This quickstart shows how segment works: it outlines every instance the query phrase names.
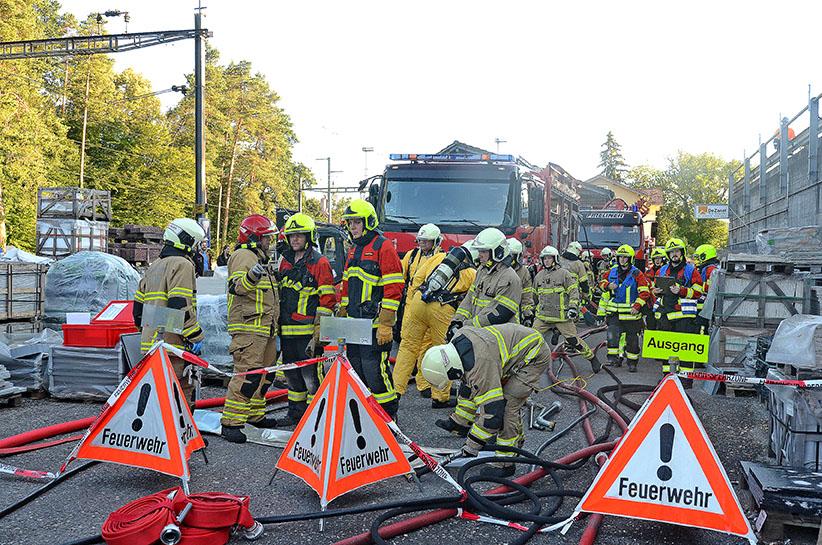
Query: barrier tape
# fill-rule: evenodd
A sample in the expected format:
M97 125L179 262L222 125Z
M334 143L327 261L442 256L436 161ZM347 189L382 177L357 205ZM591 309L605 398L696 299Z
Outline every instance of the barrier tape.
M807 380L787 379L783 380L751 377L744 377L737 375L718 374L702 372L678 372L677 376L681 378L739 384L766 385L778 385L809 389L822 388L822 379Z
M202 358L191 353L162 342L163 346L167 351L196 366L226 377L243 376L247 375L264 374L280 371L290 370L317 364L333 361L334 356L321 356L287 364L283 364L259 368L244 372L226 372L214 366Z
M530 530L530 528L519 523L493 517L473 513L462 509L458 509L458 517L465 520L487 523L510 528L525 532ZM573 521L573 516L552 525L540 528L537 533L543 534L553 532L561 529Z

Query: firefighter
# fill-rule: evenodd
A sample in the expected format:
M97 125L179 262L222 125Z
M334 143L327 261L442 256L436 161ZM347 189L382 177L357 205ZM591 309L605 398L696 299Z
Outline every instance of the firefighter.
M671 277L675 279L675 283L670 286L669 290L655 289L655 294L659 300L659 306L656 316L658 329L665 331L684 333L697 333L697 327L695 322L696 314L696 301L703 293L701 276L699 270L693 265L686 262L686 250L684 241L677 238L672 238L665 244L665 250L668 261L660 270L656 278L665 277ZM684 362L679 368L684 371L693 371L693 364ZM671 360L663 363L662 369L664 373L669 373Z
M204 335L197 319L196 308L196 284L194 255L198 246L205 237L205 232L195 220L187 218L179 218L172 221L163 234L163 247L158 260L149 267L140 281L134 298L133 313L135 324L141 327L141 349L144 354L159 340L196 354L200 354ZM184 322L181 334L158 330L157 323L141 326L146 306L164 307L184 312ZM188 378L184 378L183 373L186 363L179 357L169 354L171 364L183 390L183 396L193 409L192 386Z
M398 398L389 371L388 355L393 342L393 329L403 290L402 266L394 245L377 230L378 217L372 204L362 199L355 199L345 209L343 217L354 244L349 249L343 277L342 296L338 316L373 320L372 345L347 345L347 352L350 363L385 411L393 417L397 412Z
M438 253L442 253L441 245L442 239L440 229L431 222L420 227L416 237L417 247L406 253L401 260L403 273L404 286L405 286L394 330L394 340L401 343L401 332L406 306L410 300L410 283L416 273L429 258Z
M636 372L640 352L639 337L642 330L642 308L650 299L650 291L648 282L644 274L633 265L634 251L632 247L626 244L619 247L616 252L617 266L612 268L601 284L601 288L610 294L606 308L608 329L607 336L607 349L609 365L620 366L620 337L625 333L625 345L624 352L628 365L629 372Z
M287 364L315 357L319 351L320 320L322 316L331 316L336 302L333 272L329 261L315 246L317 242L317 231L314 219L303 213L296 213L285 222L283 231L289 245L283 252L278 273L278 281L280 289L280 331L282 363ZM312 365L285 371L288 387L288 425L296 424L302 417L322 381L323 365Z
M651 287L651 298L648 305L642 308L645 313L646 328L654 330L657 329L657 322L655 313L657 308L657 297L655 291L655 281L662 267L667 261L667 257L662 247L655 247L651 254L651 259L646 272L646 276Z
M570 351L577 352L590 362L593 372L598 373L601 369L601 363L588 345L578 337L575 321L579 313L579 292L576 281L570 271L560 266L558 250L552 246L547 246L539 253L543 267L537 274L534 280L537 302L536 318L533 327L545 337L550 333L551 337L550 345L557 345L560 334L565 340L566 348Z
M586 302L590 299L590 287L588 283L587 271L584 264L581 259L582 247L578 241L574 241L569 243L559 260L559 265L569 271L574 279L578 287L581 301Z
M522 296L519 303L520 312L519 319L520 323L530 327L533 323L534 317L534 311L535 295L533 285L533 279L530 268L522 262L523 244L515 238L507 239L512 259L512 267L518 275L520 279L522 287Z
M703 292L697 302L697 314L696 323L699 329L702 334L707 334L710 323L710 320L703 317L700 314L704 307L705 300L708 294L713 280L713 276L719 265L716 248L710 244L701 244L695 251L694 257L700 273L703 283Z
M478 253L478 271L474 282L457 310L446 335L446 340L450 340L458 329L466 325L481 327L518 321L519 305L522 295L522 285L518 275L511 266L512 259L505 235L497 228L486 228L480 232L474 240L473 247ZM467 417L475 413L476 405L470 398L470 392L461 386L457 402L457 411ZM441 420L436 423L450 425L453 420Z
M437 426L466 437L463 454L475 457L481 449L496 437L496 446L521 447L525 439L520 412L531 393L538 388L539 378L551 362L551 350L539 333L532 329L518 324L507 323L482 328L466 327L460 329L450 343L433 347L425 353L421 366L423 375L435 386L445 385L450 380L460 380L471 393L471 399L477 403L477 414L464 415L458 410L445 421L437 421ZM502 477L514 475L514 465L509 463L496 464L483 473ZM512 452L501 450L496 452L496 456L515 456Z
M453 248L447 253L438 253L431 257L417 272L411 280L409 288L409 301L403 327L402 338L397 355L393 373L394 385L399 395L405 394L413 367L417 364L416 387L421 393L428 392L432 400L432 409L450 408L456 404L450 400L450 383L444 388L433 388L420 371L420 360L429 347L445 343L447 330L457 308L475 280L474 257L471 240L462 246Z
M607 247L602 249L600 254L601 258L597 264L597 276L600 278L609 272L613 265L612 261L613 259L613 253L611 249Z
M228 278L227 295L228 317L227 329L232 338L228 352L232 355L235 373L245 372L272 365L277 361L277 347L276 343L279 313L279 299L269 254L277 229L270 219L262 215L254 214L247 217L241 222L236 246L228 261ZM265 373L231 377L221 420L223 438L234 443L246 443L246 436L241 430L246 423L259 428L272 428L278 426L275 418L265 416L265 394L270 384L270 379Z

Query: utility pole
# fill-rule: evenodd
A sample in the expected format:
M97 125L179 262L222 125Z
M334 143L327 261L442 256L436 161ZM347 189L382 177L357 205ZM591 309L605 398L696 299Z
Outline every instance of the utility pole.
M374 147L369 147L363 146L362 150L364 154L364 178L368 178L368 162L367 158L369 153L374 151Z
M202 9L201 5L195 12L195 33L194 37L195 45L195 205L194 210L196 219L202 225L207 210L206 203L205 146L204 123L204 93L205 83L204 79L205 63L205 53L204 36L202 24Z
M332 220L332 202L331 179L331 173L340 173L344 171L331 171L331 157L326 157L315 159L318 161L326 161L327 165L327 220L330 224Z
M79 178L79 186L82 190L84 186L84 170L86 146L86 139L88 115L88 105L90 86L91 59L87 59L88 68L86 81L82 129L81 144L81 154Z
M495 137L496 148L496 152L499 153L500 149L500 147L499 149L501 143L507 143L507 141L499 138L498 136L496 139Z

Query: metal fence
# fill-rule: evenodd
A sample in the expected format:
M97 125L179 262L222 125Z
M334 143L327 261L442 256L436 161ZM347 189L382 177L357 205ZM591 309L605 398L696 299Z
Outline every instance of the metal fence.
M791 119L782 118L778 132L765 142L760 144L758 152L746 157L742 166L729 176L729 207L730 211L729 248L735 252L756 252L755 237L760 230L777 227L797 227L820 224L822 212L822 189L820 182L819 131L820 127L819 110L820 95L809 99L809 104Z

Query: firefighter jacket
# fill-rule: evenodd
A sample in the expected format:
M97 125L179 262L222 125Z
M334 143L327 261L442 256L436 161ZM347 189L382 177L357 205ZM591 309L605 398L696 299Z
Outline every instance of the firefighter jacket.
M651 263L646 270L645 275L651 289L651 296L649 302L653 309L656 307L657 297L652 290L656 287L655 285L655 281L662 267L656 267Z
M702 278L698 269L690 263L682 262L675 268L669 263L664 265L656 277L673 277L676 283L680 286L678 294L673 294L667 289L663 290L660 299L659 311L666 315L669 320L688 318L695 318L697 312L696 307L696 300L703 294Z
M651 297L650 288L647 278L639 269L632 265L629 269L614 267L602 281L600 285L604 292L608 291L609 295L605 309L607 315L618 315L620 320L638 320L642 318L642 313L632 314L630 309L641 310L642 306L647 304ZM615 284L617 289L611 290L608 285Z
M267 337L276 335L279 313L279 299L275 280L268 273L255 282L248 273L258 261L268 259L263 251L254 244L242 244L237 246L228 261L228 287L227 291L228 321L227 329L230 334L253 334Z
M522 294L519 302L520 314L520 318L533 316L535 299L535 293L532 276L529 267L520 263L514 263L512 267L520 278L522 289Z
M429 298L430 302L438 302L442 304L450 304L456 309L474 282L477 274L475 269L470 267L460 268L456 275L449 281L447 285ZM419 288L429 277L445 258L447 254L439 251L432 256L417 270L408 287L408 300L411 301L415 296L420 299L421 295L417 295Z
M704 306L705 300L712 284L714 274L718 268L719 264L717 259L711 259L702 264L699 268L699 272L703 282L702 286L703 288L702 293L698 299L697 306L698 311L701 311Z
M581 298L587 300L590 295L590 287L588 283L587 271L584 264L580 258L568 252L564 252L559 259L559 263L561 267L567 269L571 274L577 284Z
M543 322L552 323L569 321L566 315L568 308L579 308L579 292L576 281L570 271L555 264L552 268L544 268L538 272L534 280L534 287L536 292L537 302L536 317Z
M349 250L343 277L341 299L341 307L346 307L348 316L354 318L367 318L375 321L374 328L381 308L397 311L401 300L404 283L401 263L393 244L380 234L374 231L368 231L362 236L356 239Z
M203 340L203 332L197 319L196 310L196 283L194 261L183 251L170 246L164 246L159 259L148 268L139 282L134 301L133 314L136 326L140 327L147 305L162 307L184 311L182 333L164 332L163 340L177 348L186 349L186 343L193 343ZM141 327L141 351L148 351L160 338L156 326Z
M277 276L280 290L280 335L285 336L313 335L318 316L331 316L336 302L333 273L330 263L315 247L310 247L299 261L295 262L295 252L289 248L283 253Z
M510 257L501 262L491 263L491 267L484 265L480 266L474 282L456 312L455 320L470 324L478 327L518 321L519 305L522 295L522 286L518 275L510 266Z
M469 327L463 328L459 331L452 342L460 353L465 371L462 379L463 383L470 391L469 399L476 405L477 419L472 413L469 420L475 421L469 432L469 438L479 443L483 444L502 427L505 409L505 400L502 385L515 375L521 377L525 383L537 389L540 372L528 372L546 367L551 362L551 351L540 333L530 328L517 324L508 323L480 328ZM463 347L464 343L459 337L469 340L472 350L468 350L467 359Z

